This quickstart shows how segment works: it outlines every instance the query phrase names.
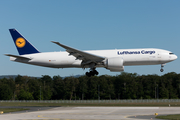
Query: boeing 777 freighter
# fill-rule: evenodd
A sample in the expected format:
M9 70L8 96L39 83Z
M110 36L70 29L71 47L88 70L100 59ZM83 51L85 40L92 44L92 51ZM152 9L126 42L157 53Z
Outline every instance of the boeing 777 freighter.
M178 58L177 57L177 56L171 52L166 50L152 48L136 49L125 49L103 50L94 50L84 51L73 48L54 41L50 41L66 49L66 51L62 52L46 52L42 53L37 50L32 44L15 29L9 29L10 32L19 53L19 55L5 54L6 56L10 56L10 60L13 61L18 62L35 65L46 67L57 68L81 68L85 69L86 68L90 68L90 71L85 74L90 77L91 76L98 75L98 72L96 70L97 67L103 67L113 72L119 72L124 71L124 66L141 65L156 65L160 63L161 67L160 71L163 72L163 68L166 62L167 63L173 61Z

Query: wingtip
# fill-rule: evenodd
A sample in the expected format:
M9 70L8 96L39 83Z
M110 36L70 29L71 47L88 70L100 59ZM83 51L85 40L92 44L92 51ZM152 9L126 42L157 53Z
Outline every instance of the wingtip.
M11 54L3 54L6 56L11 56Z
M51 42L56 44L60 44L60 43L55 41L51 41Z
M57 43L59 42L51 41L53 43Z

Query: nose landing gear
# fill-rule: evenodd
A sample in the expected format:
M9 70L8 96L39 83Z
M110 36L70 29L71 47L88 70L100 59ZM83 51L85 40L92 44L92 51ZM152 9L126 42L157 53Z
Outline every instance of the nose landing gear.
M161 68L160 71L163 72L165 70L163 68L165 64L161 64Z

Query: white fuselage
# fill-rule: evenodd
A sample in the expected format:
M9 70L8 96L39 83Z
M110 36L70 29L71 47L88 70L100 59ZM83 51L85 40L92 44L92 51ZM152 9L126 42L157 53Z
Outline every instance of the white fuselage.
M160 49L149 48L151 49L125 49L105 50L97 50L85 51L85 52L100 56L107 58L105 59L119 57L123 59L123 66L142 65L149 65L164 64L168 62L170 62L176 59L178 57L169 51ZM49 52L32 54L22 55L24 57L30 58L30 60L27 60L18 58L10 57L10 60L13 61L25 63L35 65L47 67L56 68L68 68L72 67L79 68L83 67L81 65L82 60L75 60L77 59L73 56L69 55L69 53L65 51L63 52ZM95 67L106 67L103 65L98 65Z

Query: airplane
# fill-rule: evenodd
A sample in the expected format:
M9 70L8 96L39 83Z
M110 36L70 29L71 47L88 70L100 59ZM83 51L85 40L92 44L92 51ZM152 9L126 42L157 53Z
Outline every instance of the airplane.
M134 49L123 49L101 50L94 50L84 51L73 48L65 45L58 42L52 41L51 42L56 44L64 48L67 51L53 52L40 52L24 37L15 29L9 29L11 35L14 41L16 47L20 55L5 54L6 56L10 56L10 60L13 61L23 63L40 66L54 68L90 68L89 72L86 72L86 76L90 77L99 74L96 68L102 67L107 69L111 71L112 72L120 72L124 71L124 66L143 65L156 65L160 64L161 66L160 72L164 72L163 68L166 63L173 61L177 59L177 56L173 53L169 51L161 49L152 48Z

